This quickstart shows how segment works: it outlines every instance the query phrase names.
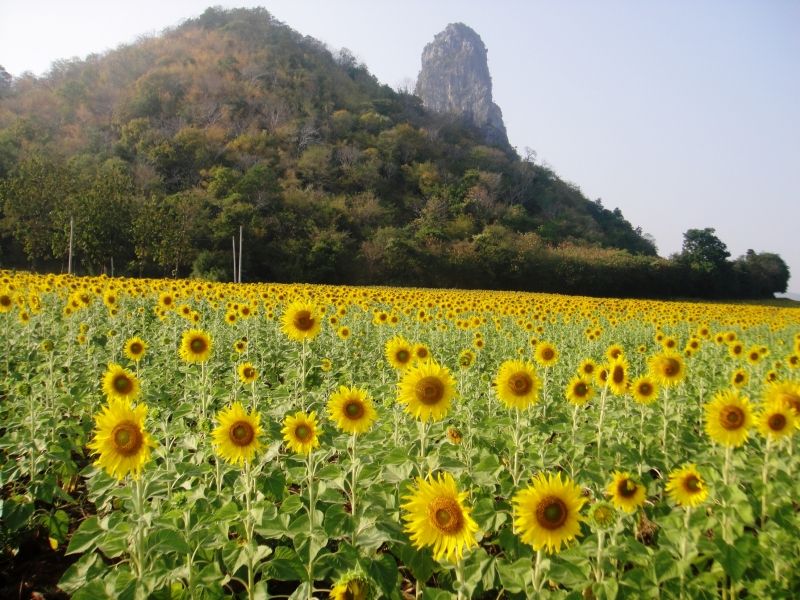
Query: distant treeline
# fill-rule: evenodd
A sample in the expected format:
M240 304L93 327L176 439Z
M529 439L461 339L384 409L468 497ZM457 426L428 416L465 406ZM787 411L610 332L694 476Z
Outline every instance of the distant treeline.
M65 271L71 221L74 226L75 265L80 273L111 272L129 275L194 276L232 280L232 238L244 229L243 280L389 284L533 290L616 296L764 297L785 289L789 271L778 255L750 253L734 261L710 229L689 231L683 253L668 260L657 257L654 241L600 201L588 201L577 187L561 180L529 151L522 160L513 148L488 146L479 132L455 117L428 113L415 96L382 86L347 50L333 52L272 18L264 9L211 10L165 34L86 59L56 62L46 77L11 77L0 68L0 265Z

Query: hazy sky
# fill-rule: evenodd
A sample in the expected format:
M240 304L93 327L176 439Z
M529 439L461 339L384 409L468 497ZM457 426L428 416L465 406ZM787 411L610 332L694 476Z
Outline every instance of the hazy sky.
M522 153L528 146L562 178L578 185L590 199L601 198L607 208L619 207L629 221L655 237L661 256L680 250L683 233L690 228L714 227L735 258L749 249L779 253L794 272L789 291L800 291L800 0L639 1L427 0L341 0L337 1L285 0L215 2L223 6L262 6L297 31L317 38L335 48L348 47L380 81L394 87L417 78L423 46L450 22L462 21L477 31L487 47L496 103L501 107L511 143ZM102 52L202 13L214 1L172 0L126 2L77 0L25 1L0 0L0 64L15 76L27 70L42 75L53 60Z

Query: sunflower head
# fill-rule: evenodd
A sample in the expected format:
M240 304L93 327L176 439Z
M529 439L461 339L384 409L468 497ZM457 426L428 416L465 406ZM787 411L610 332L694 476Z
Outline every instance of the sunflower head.
M581 406L586 404L593 398L595 391L590 379L579 376L574 376L567 385L565 394L568 401L575 406Z
M586 519L579 514L586 501L577 485L568 478L561 480L561 473L540 473L533 480L532 485L516 493L512 500L514 507L514 526L523 542L529 544L536 550L546 549L548 553L560 552L563 543L565 547L580 534L580 522Z
M750 403L748 398L740 395L738 390L734 389L716 393L710 402L705 405L705 431L713 441L723 445L737 447L743 445L749 434L749 430L753 424L753 418Z
M554 365L558 362L559 354L557 349L551 342L539 342L536 346L534 354L534 358L538 364L544 367L549 367Z
M320 333L321 329L323 314L315 305L303 302L295 301L288 306L282 317L282 331L292 340L300 342L313 339Z
M102 411L94 416L95 424L94 436L88 446L98 457L94 465L101 467L110 475L120 480L130 473L134 478L138 478L144 465L151 459L151 449L156 446L149 434L143 427L148 408L142 404L134 407L129 399L112 397Z
M405 503L400 507L404 510L405 530L416 548L431 547L436 560L443 558L454 562L460 560L465 550L478 545L473 536L479 528L470 515L471 511L464 503L468 495L466 491L460 493L453 478L449 473L440 473L435 479L430 475L424 480L417 477L416 486L404 497Z
M612 481L607 488L607 493L611 496L611 501L615 507L628 513L632 513L636 511L639 506L643 505L646 498L646 490L643 484L634 479L628 472L614 472Z
M185 362L192 363L204 363L209 359L213 346L211 337L204 331L196 329L191 329L184 332L182 338L179 352L180 356Z
M405 371L403 376L398 385L398 402L404 404L406 412L425 423L429 420L437 421L442 420L449 410L451 401L455 396L455 381L447 368L440 366L433 361L417 363Z
M236 402L221 411L217 416L218 426L213 430L212 435L213 444L217 453L228 462L241 465L247 462L251 462L261 446L259 438L262 434L260 423L260 416L258 412L254 411L247 413L240 402Z
M607 366L608 370L608 386L612 393L619 396L626 394L628 387L628 376L629 364L620 353L618 356L609 362Z
M732 386L739 388L743 387L747 385L749 381L749 374L746 370L742 368L738 368L732 373L730 381Z
M140 337L134 337L127 340L124 347L124 353L128 359L137 362L141 360L145 354L147 349L147 345Z
M454 445L459 445L463 442L463 437L462 433L458 428L454 427L449 427L447 430L446 435L449 442Z
M788 403L779 401L774 401L769 403L764 404L756 418L757 428L760 434L764 437L773 440L779 439L790 436L795 432L798 424L796 415L792 407Z
M257 371L251 362L246 362L238 365L237 370L239 378L243 383L247 384L252 383L257 379L258 375Z
M686 369L683 357L679 354L671 352L666 352L649 357L648 364L651 376L662 386L669 387L676 385L684 379L686 374Z
M475 361L476 357L474 352L469 349L465 349L460 352L458 359L458 364L461 369L467 369L473 365Z
M673 501L680 506L689 507L695 507L704 502L708 495L708 490L704 481L694 464L686 464L681 467L670 474L666 487L666 492Z
M351 434L361 434L367 432L372 426L377 418L377 414L370 396L367 391L356 387L349 387L341 386L338 391L331 396L327 406L329 417L341 431Z
M102 385L103 392L110 399L124 399L133 400L138 396L140 389L139 381L135 375L121 366L115 363L109 363L107 370L103 376Z
M589 520L596 529L609 529L615 525L618 519L618 514L612 503L605 501L599 501L592 505L589 512Z
M525 362L518 360L509 360L502 363L495 379L495 390L498 397L505 406L511 409L522 410L537 402L539 398L539 392L541 385L533 364L529 362Z
M657 399L659 392L659 388L654 378L647 375L645 375L638 378L631 383L630 390L636 402L643 405L650 404Z
M330 600L365 600L369 597L370 587L363 575L359 574L357 575L347 575L334 585L329 594Z
M410 343L400 336L395 336L387 341L385 347L385 352L387 360L392 367L402 371L411 365L415 358L413 347Z
M294 416L289 415L285 418L281 432L288 447L291 451L300 454L309 454L312 450L320 445L318 437L318 428L316 418L316 410L307 415L303 412L297 411Z

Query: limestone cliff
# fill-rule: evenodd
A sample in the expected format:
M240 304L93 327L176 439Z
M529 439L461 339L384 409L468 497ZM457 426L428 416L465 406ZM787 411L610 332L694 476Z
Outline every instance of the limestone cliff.
M497 145L508 146L508 140L500 108L492 101L492 83L487 61L487 50L479 35L469 27L461 23L447 25L445 30L436 35L433 41L425 46L422 55L422 67L417 81L415 93L421 98L425 107L438 112L459 114L484 132L487 142Z

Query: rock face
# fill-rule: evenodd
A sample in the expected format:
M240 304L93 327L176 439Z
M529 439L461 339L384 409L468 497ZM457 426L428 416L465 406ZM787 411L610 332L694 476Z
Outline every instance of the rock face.
M445 30L436 35L433 41L425 46L422 55L422 66L417 82L415 92L422 100L425 107L438 112L458 114L470 121L485 134L487 142L497 145L509 146L500 108L492 100L492 84L487 61L487 50L479 35L464 23L456 23L447 25Z

